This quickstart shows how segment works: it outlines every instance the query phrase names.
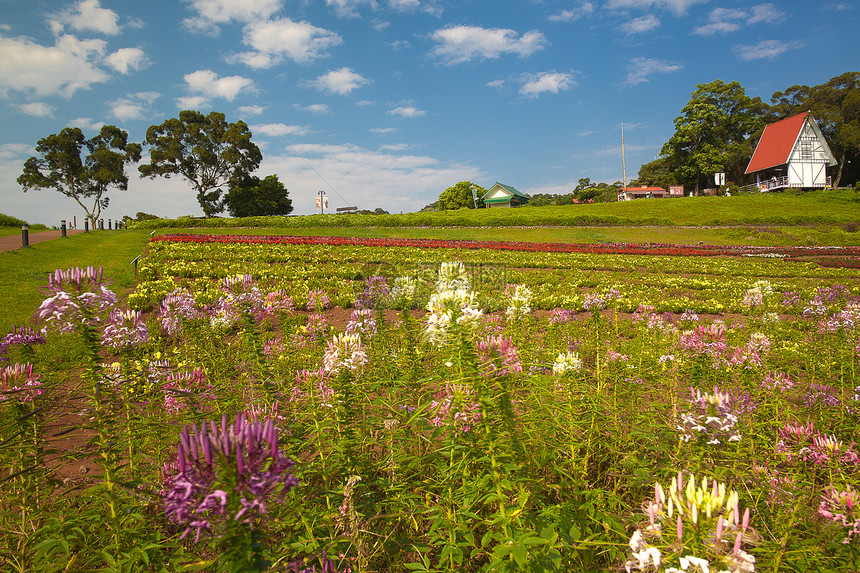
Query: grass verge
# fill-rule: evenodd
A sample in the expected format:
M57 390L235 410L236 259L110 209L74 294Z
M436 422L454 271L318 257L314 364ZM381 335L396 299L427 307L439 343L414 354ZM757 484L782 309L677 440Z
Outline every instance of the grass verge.
M119 293L135 284L134 269L131 261L140 254L149 238L149 232L138 230L116 232L98 232L74 235L67 238L48 241L27 248L0 254L0 332L8 332L13 326L28 322L32 314L44 298L37 288L47 285L47 276L55 269L93 265L104 267L105 275L114 279L113 290Z

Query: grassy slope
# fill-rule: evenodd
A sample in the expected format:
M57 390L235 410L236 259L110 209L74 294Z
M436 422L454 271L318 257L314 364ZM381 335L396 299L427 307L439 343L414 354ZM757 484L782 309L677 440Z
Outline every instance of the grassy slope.
M134 267L129 263L140 254L149 238L149 233L145 231L123 231L119 232L103 232L74 235L67 238L43 242L27 248L0 254L0 333L7 333L13 326L28 322L33 312L45 297L37 289L47 284L47 277L54 269L80 266L104 266L104 275L114 279L113 290L118 293L134 284Z
M209 220L185 218L176 220L157 220L140 223L137 228L180 227L267 227L288 228L351 227L424 227L587 226L601 225L608 226L655 225L663 226L764 225L855 225L860 219L860 196L852 191L819 191L801 194L751 195L732 197L705 197L634 201L617 203L506 209L461 210L437 213L411 213L399 215L319 215L292 217L269 217Z

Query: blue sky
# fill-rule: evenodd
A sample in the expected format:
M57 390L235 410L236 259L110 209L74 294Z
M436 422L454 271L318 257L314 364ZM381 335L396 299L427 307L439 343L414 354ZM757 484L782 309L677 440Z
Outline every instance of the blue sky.
M54 191L23 191L15 181L38 139L68 126L80 126L89 137L103 124L118 125L140 142L147 127L176 116L181 109L225 112L229 121L245 120L265 155L258 176L277 174L289 190L297 214L313 214L315 193L326 190L332 210L341 205L408 213L436 200L443 189L467 179L489 188L496 180L528 193L567 193L584 177L607 182L622 180L621 124L624 128L628 180L655 155L673 132L673 121L699 82L739 80L749 95L765 98L794 84L815 85L858 67L858 4L850 0L764 2L741 0L524 0L520 1L372 0L202 0L129 2L116 0L0 0L0 212L53 226L84 211ZM143 212L164 216L203 215L192 190L182 179L140 179L132 167L128 192L113 191L105 219Z

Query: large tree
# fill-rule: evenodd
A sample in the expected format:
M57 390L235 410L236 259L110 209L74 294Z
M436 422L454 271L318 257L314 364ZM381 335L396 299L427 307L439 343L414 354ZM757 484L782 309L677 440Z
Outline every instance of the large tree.
M150 148L150 163L139 166L140 175L152 178L159 176L169 177L179 175L185 178L196 191L198 201L207 218L224 210L224 188L232 181L240 181L258 168L263 156L259 149L251 140L252 135L247 125L242 121L228 124L223 113L214 112L204 115L197 111L185 110L180 112L179 117L169 119L159 125L150 126L147 131L145 142Z
M288 195L288 191L279 180L277 175L270 175L261 180L255 176L248 176L241 180L230 184L230 189L225 198L225 203L230 214L234 217L264 216L287 215L293 211L292 202Z
M736 81L728 83L718 80L705 84L699 84L690 99L674 122L676 132L664 146L661 153L667 160L669 169L689 188L699 189L708 184L708 180L715 172L725 172L729 181L739 181L742 177L747 163L753 151L752 136L760 134L764 127L767 106L759 97L751 98L745 94L744 88Z
M860 72L848 72L832 78L824 84L811 87L804 85L796 85L788 88L783 92L773 93L772 119L777 120L806 111L811 111L839 163L833 186L838 187L844 175L851 181L860 177Z
M470 208L483 207L484 204L481 198L487 191L487 190L469 181L462 181L451 187L446 189L439 195L438 206L439 210L452 210L464 207ZM473 187L475 192L473 197Z
M53 189L77 202L85 211L93 226L109 203L108 191L111 186L127 191L128 179L124 169L127 163L139 161L141 156L141 145L128 142L128 133L114 126L107 125L102 127L98 135L87 140L79 127L69 127L37 141L36 150L39 156L30 157L25 163L22 175L16 180L25 190L44 188ZM82 156L84 148L88 154Z

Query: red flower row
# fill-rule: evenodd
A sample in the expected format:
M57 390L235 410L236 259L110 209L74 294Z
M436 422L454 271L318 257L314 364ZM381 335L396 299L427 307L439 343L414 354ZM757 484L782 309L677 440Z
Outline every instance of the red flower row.
M434 248L469 249L485 249L534 252L682 256L706 256L779 255L787 257L846 255L851 256L860 255L860 247L763 247L741 246L645 244L615 243L586 244L564 243L537 243L529 242L388 238L374 238L274 235L216 235L194 234L166 234L154 237L151 241L161 241L195 243L223 243L311 245Z

